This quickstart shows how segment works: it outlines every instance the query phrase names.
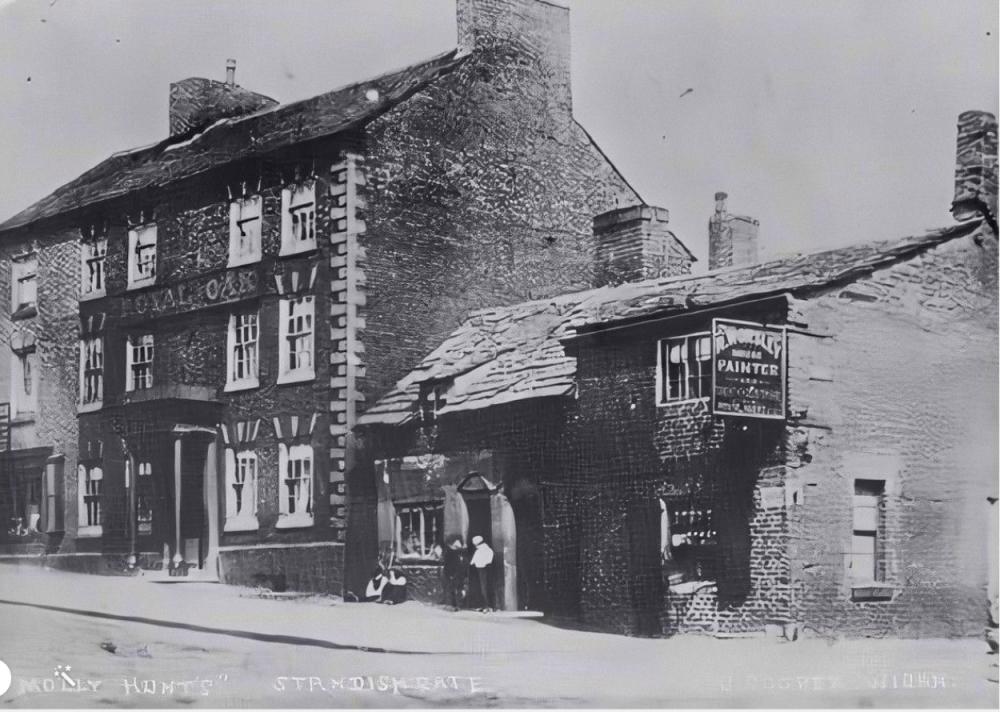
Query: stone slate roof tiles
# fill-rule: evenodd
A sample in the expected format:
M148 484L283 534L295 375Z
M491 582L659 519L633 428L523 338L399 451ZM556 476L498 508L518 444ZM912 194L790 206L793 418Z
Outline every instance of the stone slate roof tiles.
M470 55L453 50L424 62L300 101L268 108L246 116L220 120L199 133L174 136L153 145L115 154L0 225L0 232L24 226L39 220L122 196L137 190L161 186L231 162L265 154L290 145L331 135L366 123L397 105L462 63Z
M982 224L976 221L893 241L871 242L814 253L791 255L748 266L725 269L698 275L650 280L562 295L554 298L477 311L360 418L359 424L401 425L416 416L422 383L445 385L445 405L438 414L477 409L530 398L567 395L575 389L575 359L566 354L562 340L609 325L637 321L660 315L786 293L801 295L851 281L943 243L972 233Z

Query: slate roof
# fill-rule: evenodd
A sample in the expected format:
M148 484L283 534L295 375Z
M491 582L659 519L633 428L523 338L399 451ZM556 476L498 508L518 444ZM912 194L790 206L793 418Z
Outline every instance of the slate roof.
M262 110L247 116L221 120L193 136L174 136L153 145L115 154L0 225L0 233L69 211L125 195L136 190L162 186L227 163L263 154L297 143L335 134L363 124L387 111L460 65L470 55L453 50L421 63L303 100ZM374 102L366 95L372 88L379 93Z
M562 295L553 298L476 311L397 385L359 418L360 425L405 423L415 416L422 382L446 384L446 403L439 414L477 409L530 398L569 395L575 387L575 359L565 353L562 340L610 325L639 321L672 312L678 312L786 293L800 295L857 279L877 269L908 259L930 248L974 232L981 224L975 221L897 240L864 243L820 252L790 255L748 266L725 269L699 275L650 280Z

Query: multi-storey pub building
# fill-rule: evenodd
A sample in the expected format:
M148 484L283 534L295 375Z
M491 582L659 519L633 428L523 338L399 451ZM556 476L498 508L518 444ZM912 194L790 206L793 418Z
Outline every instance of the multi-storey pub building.
M426 596L435 596L436 573L421 566L406 538L418 529L423 549L442 544L439 531L489 537L500 555L494 581L496 596L506 609L528 605L605 630L652 635L684 631L736 634L763 632L919 636L979 635L987 624L988 586L997 581L987 539L996 493L997 301L996 118L970 111L959 118L954 225L916 237L879 241L757 263L755 220L729 215L721 192L709 226L712 272L645 280L647 266L673 247L655 209L615 210L593 220L598 241L620 247L597 252L601 271L637 281L475 312L362 417L379 472L381 539L408 558ZM439 529L426 528L433 507L441 508ZM631 245L632 261L620 262L623 244Z
M586 287L593 277L592 214L638 202L638 197L571 115L568 9L539 0L457 0L459 49L380 77L285 106L235 84L233 65L224 83L192 77L170 87L170 136L152 146L116 154L0 226L1 284L13 297L0 317L11 436L4 461L5 555L30 556L45 551L49 562L82 568L142 566L174 573L219 572L225 581L247 583L263 579L301 589L339 592L363 582L375 558L374 484L354 428L356 418L473 309Z

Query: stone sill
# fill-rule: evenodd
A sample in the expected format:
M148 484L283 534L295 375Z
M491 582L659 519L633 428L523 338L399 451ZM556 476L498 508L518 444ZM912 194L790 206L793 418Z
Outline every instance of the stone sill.
M281 245L279 248L278 258L306 255L318 251L318 241L300 247L296 245L294 249L289 249L283 236Z
M142 289L156 285L156 277L145 278L129 282L126 287L126 292Z
M36 421L36 413L26 413L14 416L10 421L11 426L17 425L32 424Z
M315 380L315 373L312 371L308 372L300 372L283 374L279 376L276 382L277 385L284 385L308 382Z
M77 410L78 414L95 412L101 410L103 403L102 401L96 401L98 402L83 404L77 404Z
M249 517L226 519L224 526L224 532L232 532L255 531L259 529L259 523L255 516Z
M259 382L258 378L253 380L227 382L222 392L231 393L255 389L259 388Z
M865 583L857 583L851 584L851 600L854 602L889 602L894 598L896 591L896 587L892 585L878 582L867 582Z
M91 292L81 293L78 298L80 302L90 301L106 297L106 292L105 288L100 290L93 291Z
M699 398L691 398L683 400L671 401L658 401L656 405L659 408L686 405L699 402L704 402L708 405L710 405L710 397L701 397Z
M21 306L14 311L11 316L11 320L19 320L31 318L37 315L37 307L33 304Z
M102 525L93 525L91 526L87 526L79 527L77 531L77 538L92 538L101 537L103 533Z
M297 515L284 515L279 517L275 524L275 528L280 529L305 528L313 526L314 520L312 515L305 516Z

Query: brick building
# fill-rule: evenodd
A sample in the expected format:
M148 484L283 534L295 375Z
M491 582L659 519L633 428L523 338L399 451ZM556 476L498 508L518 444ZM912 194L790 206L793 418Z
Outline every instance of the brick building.
M495 594L506 609L528 604L608 631L653 635L698 631L724 634L806 630L821 634L929 636L981 634L986 622L989 558L986 540L996 479L997 309L996 118L981 112L966 112L959 119L954 226L903 239L884 240L746 265L735 260L756 253L756 220L730 220L721 193L710 225L710 263L720 269L692 277L679 261L672 277L645 280L640 258L617 270L626 283L475 312L360 419L379 458L383 541L410 555L400 535L413 531L413 501L421 499L423 528L435 503L443 507L437 531L491 536L503 563L495 572ZM658 232L653 211L637 212L646 216L626 231L638 256L671 253L672 237ZM470 469L490 482L490 517L472 512L477 493L460 492ZM616 211L593 220L598 239L621 212ZM614 271L601 261L597 273Z
M596 246L589 227L592 215L641 201L571 114L568 9L539 0L457 0L459 48L410 67L285 106L237 85L230 65L225 83L191 77L170 86L170 136L154 145L117 154L1 225L2 273L15 302L0 323L8 342L3 370L14 409L3 484L9 516L23 520L3 549L8 556L46 550L50 562L90 570L135 564L186 574L193 568L238 584L262 580L303 590L358 590L376 556L372 460L354 434L355 419L475 308L551 295L589 285Z

